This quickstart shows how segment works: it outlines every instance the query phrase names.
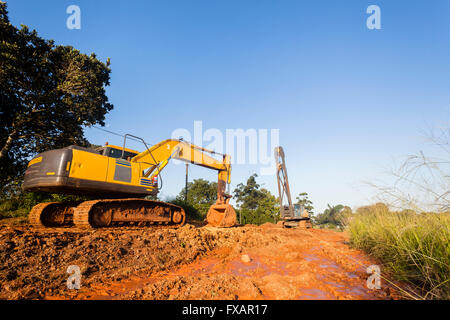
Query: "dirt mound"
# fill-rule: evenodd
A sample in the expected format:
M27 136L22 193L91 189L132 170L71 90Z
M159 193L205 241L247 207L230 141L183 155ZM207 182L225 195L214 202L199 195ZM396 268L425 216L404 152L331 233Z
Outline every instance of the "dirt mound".
M260 226L260 227L265 228L276 228L280 227L280 225L268 222L266 223L265 223L261 225Z
M226 299L231 300L239 298L234 292L239 286L239 283L237 278L227 274L221 274L223 275L211 276L207 275L190 277L186 276L178 276L172 279L164 279L139 290L130 293L125 295L124 298L131 299L149 299L162 300L173 299L177 300L182 299L206 299L210 300L215 299Z
M284 229L274 224L269 223L262 226L249 226L221 229L188 225L179 229L115 228L86 231L68 228L37 230L27 226L0 226L0 299L51 299L55 298L100 299L381 299L392 297L389 290L369 290L366 286L367 275L364 266L375 263L346 245L344 234L325 230L314 230ZM71 265L79 265L82 276L80 290L68 290L66 282L69 276L66 269Z
M179 230L163 229L152 230L144 229L135 229L119 230L115 229L88 231L74 231L66 229L38 231L30 228L13 228L0 226L0 297L12 299L31 298L42 298L46 294L58 295L67 293L66 281L69 276L66 272L69 265L77 265L81 269L83 285L89 287L91 283L100 283L113 280L117 281L136 273L144 271L153 272L171 268L177 265L191 262L197 257L213 249L217 244L217 235L207 232L202 232L188 224Z

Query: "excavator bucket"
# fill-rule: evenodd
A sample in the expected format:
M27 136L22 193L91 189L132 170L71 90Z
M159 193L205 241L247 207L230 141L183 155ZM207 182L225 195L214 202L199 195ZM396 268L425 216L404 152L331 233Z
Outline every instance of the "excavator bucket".
M237 221L236 216L235 210L231 205L227 204L213 204L209 209L206 219L208 225L215 227L231 227L235 226Z

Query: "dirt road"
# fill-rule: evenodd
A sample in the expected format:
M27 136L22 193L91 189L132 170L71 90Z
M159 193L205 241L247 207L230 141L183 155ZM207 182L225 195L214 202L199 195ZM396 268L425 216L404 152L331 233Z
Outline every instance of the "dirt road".
M0 298L5 299L393 299L399 295L383 281L381 290L368 290L366 283L367 278L366 267L376 263L358 251L349 248L345 233L323 230L311 229L307 230L285 229L273 224L266 224L258 227L250 225L227 229L218 229L207 227L196 227L189 224L179 229L152 229L144 228L110 229L87 231L65 228L39 231L27 226L13 226L0 225ZM69 276L66 269L71 265L79 266L82 274L80 290L68 290L66 281Z

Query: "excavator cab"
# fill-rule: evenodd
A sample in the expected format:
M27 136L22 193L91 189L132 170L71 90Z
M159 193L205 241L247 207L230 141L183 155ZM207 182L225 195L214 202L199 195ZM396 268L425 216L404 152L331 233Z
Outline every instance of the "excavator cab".
M294 217L302 217L302 214L304 210L305 210L303 205L298 204L294 204Z

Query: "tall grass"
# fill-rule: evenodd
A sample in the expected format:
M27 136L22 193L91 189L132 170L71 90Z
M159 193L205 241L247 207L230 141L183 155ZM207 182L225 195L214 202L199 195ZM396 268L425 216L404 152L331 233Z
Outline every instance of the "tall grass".
M382 262L387 270L397 280L407 282L415 287L422 297L429 299L450 299L450 212L444 213L428 213L418 214L412 211L392 212L384 205L375 205L368 207L361 208L350 220L348 228L352 245L365 251Z

